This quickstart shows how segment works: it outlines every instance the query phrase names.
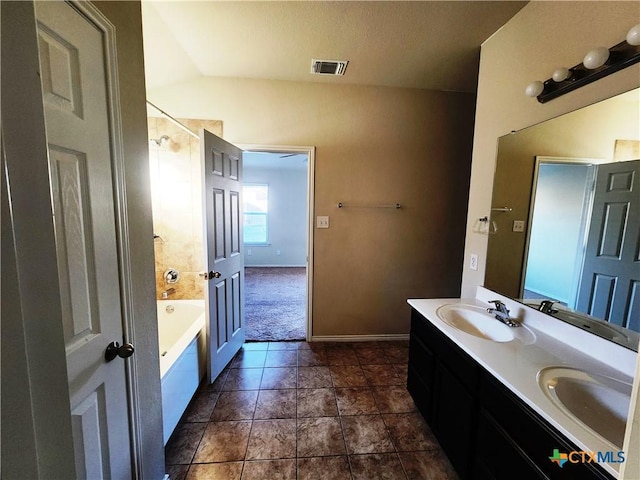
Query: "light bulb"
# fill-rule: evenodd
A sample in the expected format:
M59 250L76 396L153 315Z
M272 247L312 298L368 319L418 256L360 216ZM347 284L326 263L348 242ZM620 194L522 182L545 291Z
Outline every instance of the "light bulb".
M544 89L544 84L540 81L534 81L527 86L525 90L525 95L529 97L536 97L542 93Z
M640 24L637 24L628 31L626 38L627 43L630 45L636 46L640 45Z
M584 66L588 69L596 69L600 67L605 64L609 57L610 52L607 48L603 47L598 47L588 52L584 58L583 62Z
M552 75L552 79L556 82L561 82L571 77L571 71L564 67L562 67L555 70Z

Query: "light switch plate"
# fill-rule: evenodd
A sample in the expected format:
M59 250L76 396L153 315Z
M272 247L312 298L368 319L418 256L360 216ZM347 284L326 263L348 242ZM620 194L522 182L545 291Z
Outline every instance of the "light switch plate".
M329 228L329 216L317 216L317 228Z
M513 222L513 226L512 231L515 232L524 232L524 226L525 222L520 220L514 220Z

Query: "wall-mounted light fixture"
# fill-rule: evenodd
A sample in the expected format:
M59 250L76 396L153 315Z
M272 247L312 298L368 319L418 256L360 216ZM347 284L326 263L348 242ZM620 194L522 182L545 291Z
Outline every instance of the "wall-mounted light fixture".
M631 28L628 32L625 40L610 48L598 47L587 52L582 63L570 68L562 67L557 69L553 72L552 77L544 82L536 81L529 84L525 90L525 95L537 98L540 103L544 103L597 80L636 63L640 62L640 23Z

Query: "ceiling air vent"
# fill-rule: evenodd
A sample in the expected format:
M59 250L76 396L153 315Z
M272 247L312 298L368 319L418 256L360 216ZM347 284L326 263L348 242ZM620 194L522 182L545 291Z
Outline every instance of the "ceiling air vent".
M336 75L343 76L348 65L348 61L322 60L312 59L311 72L313 74Z

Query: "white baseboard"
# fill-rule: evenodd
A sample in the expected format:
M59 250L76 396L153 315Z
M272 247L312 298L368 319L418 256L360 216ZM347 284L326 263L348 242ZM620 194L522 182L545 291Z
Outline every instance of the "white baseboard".
M329 336L311 336L311 342L353 342L376 341L394 341L409 340L409 334L381 334L379 335L351 335Z

